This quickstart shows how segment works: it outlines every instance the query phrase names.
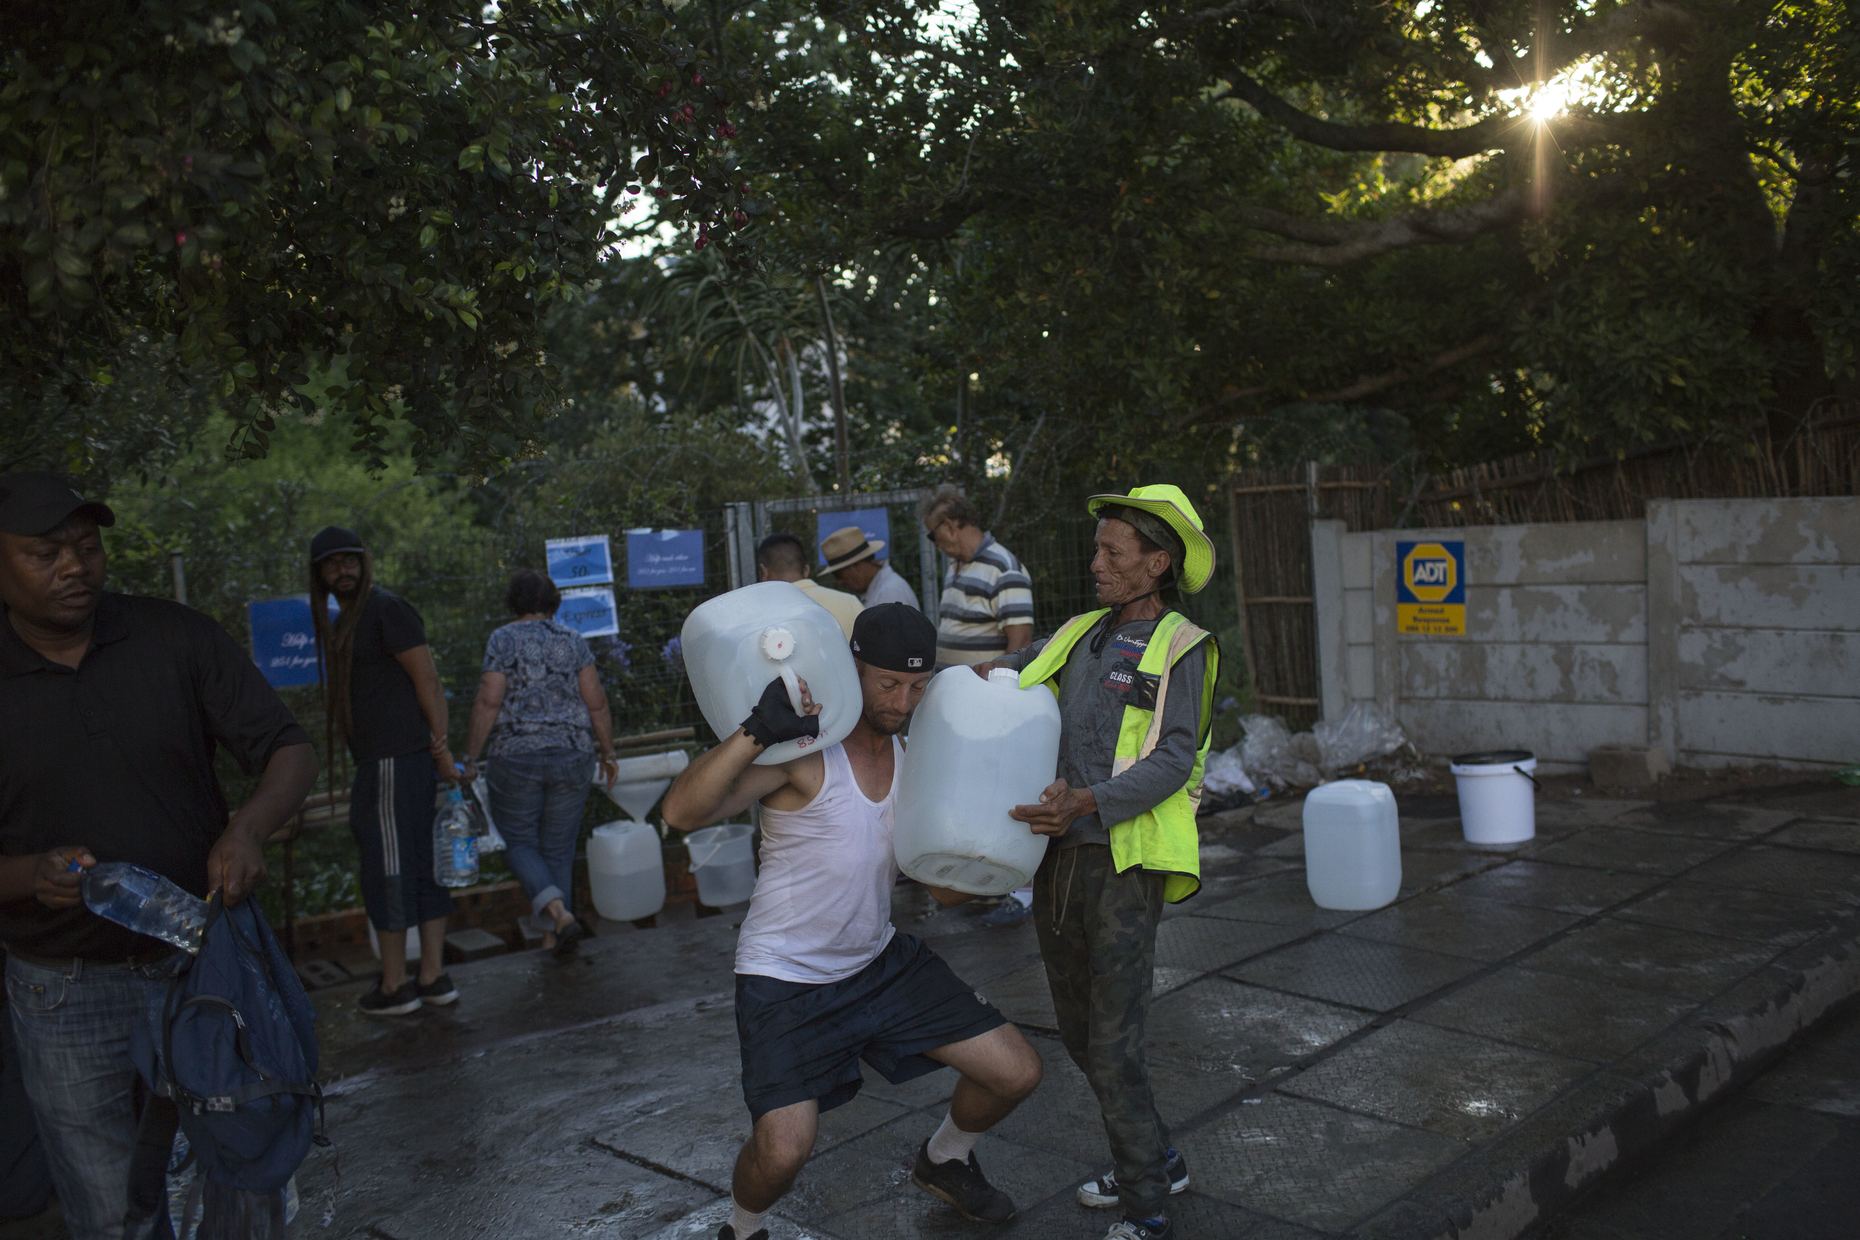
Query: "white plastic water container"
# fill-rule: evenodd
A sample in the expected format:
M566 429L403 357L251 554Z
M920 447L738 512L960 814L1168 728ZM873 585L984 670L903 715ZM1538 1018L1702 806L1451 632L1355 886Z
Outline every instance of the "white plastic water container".
M1398 817L1394 795L1386 785L1368 780L1341 780L1316 787L1305 797L1303 819L1307 887L1315 903L1322 909L1364 911L1382 908L1395 898L1402 882Z
M407 928L406 935L406 952L405 959L409 962L417 962L421 957L421 940L418 926ZM368 925L368 935L371 948L377 960L381 959L379 936L371 921Z
M1007 813L1015 805L1034 804L1056 777L1061 718L1055 696L1045 686L1021 690L1015 671L996 668L985 681L967 667L951 667L933 677L913 717L899 785L894 828L894 849L900 870L917 881L974 895L998 896L1028 883L1041 863L1049 841Z
M1532 752L1524 750L1500 750L1457 755L1449 766L1456 781L1464 837L1469 843L1491 846L1508 846L1531 840L1535 834L1534 802L1536 761Z
M749 585L710 599L692 611L683 625L681 639L684 662L701 712L720 740L733 734L756 705L769 681L780 675L788 684L792 702L799 710L798 680L805 680L812 699L821 705L819 736L780 743L767 748L754 760L761 765L779 764L842 741L855 726L862 712L862 697L856 667L845 636L833 615L791 583L771 581Z
M654 828L641 821L614 821L598 827L592 832L587 851L590 885L595 908L602 918L614 921L630 921L655 915L665 906L666 882L660 837Z
M753 828L747 824L722 824L689 832L686 837L692 872L696 881L699 899L705 906L720 907L743 903L753 896L756 877L753 844Z

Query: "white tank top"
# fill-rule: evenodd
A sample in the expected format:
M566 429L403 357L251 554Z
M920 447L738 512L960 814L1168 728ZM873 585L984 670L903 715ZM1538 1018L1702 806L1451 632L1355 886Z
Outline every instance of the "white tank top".
M735 972L811 984L831 983L856 974L884 950L895 932L890 920L892 889L898 874L892 845L897 772L902 763L902 746L893 738L894 778L883 801L870 801L859 786L842 743L823 751L824 775L821 790L806 807L791 811L762 809L760 871L737 946Z

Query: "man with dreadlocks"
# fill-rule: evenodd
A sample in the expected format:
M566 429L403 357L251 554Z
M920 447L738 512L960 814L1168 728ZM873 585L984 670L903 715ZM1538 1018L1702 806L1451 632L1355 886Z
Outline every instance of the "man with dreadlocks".
M438 783L456 780L454 760L448 744L446 702L420 616L408 602L374 583L372 557L354 531L330 526L316 534L310 548L310 590L330 739L340 730L356 763L348 818L360 852L363 901L379 940L382 971L376 987L358 1002L364 1015L407 1015L425 1004L444 1005L457 1001L458 991L441 968L450 897L434 875L433 824ZM417 925L422 948L418 981L406 977L406 931ZM341 610L331 625L327 603L332 594Z
M1098 520L1091 570L1101 610L1073 617L1049 639L990 664L1019 668L1022 688L1045 684L1059 697L1062 719L1059 774L1036 805L1015 807L1011 815L1053 840L1035 880L1035 919L1062 1040L1097 1096L1115 1166L1082 1183L1076 1196L1084 1206L1122 1210L1105 1240L1159 1240L1172 1235L1166 1199L1188 1188L1189 1174L1156 1108L1143 1047L1159 918L1164 904L1187 900L1200 886L1195 816L1207 747L1218 664L1218 644L1179 611L1180 596L1204 589L1213 572L1214 550L1195 509L1177 486L1152 484L1123 495L1093 495L1086 506Z

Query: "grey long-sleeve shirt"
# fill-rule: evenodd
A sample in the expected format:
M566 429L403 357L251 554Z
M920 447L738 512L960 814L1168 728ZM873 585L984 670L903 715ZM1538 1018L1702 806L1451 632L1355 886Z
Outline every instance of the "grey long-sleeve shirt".
M1119 624L1099 655L1092 654L1090 632L1076 642L1062 671L1060 701L1062 724L1058 776L1074 787L1090 787L1098 805L1098 813L1078 818L1057 844L1109 843L1108 825L1126 821L1158 805L1183 786L1190 776L1200 739L1202 684L1207 658L1205 641L1189 652L1169 672L1169 689L1164 703L1162 731L1154 751L1114 779L1111 775L1124 706L1134 701L1143 706L1155 703L1160 678L1144 676L1136 669L1158 622L1155 618ZM1048 639L996 660L997 665L1022 669L1044 648Z

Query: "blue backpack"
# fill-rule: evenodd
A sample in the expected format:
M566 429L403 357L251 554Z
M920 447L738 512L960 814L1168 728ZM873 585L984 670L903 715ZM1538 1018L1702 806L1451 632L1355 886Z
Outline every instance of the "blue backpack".
M131 1033L130 1058L153 1093L174 1103L181 1128L206 1179L247 1193L281 1192L314 1143L324 1146L322 1090L314 1079L318 1065L315 1013L289 961L252 899L227 909L217 895L210 900L200 952L179 957L175 973Z

